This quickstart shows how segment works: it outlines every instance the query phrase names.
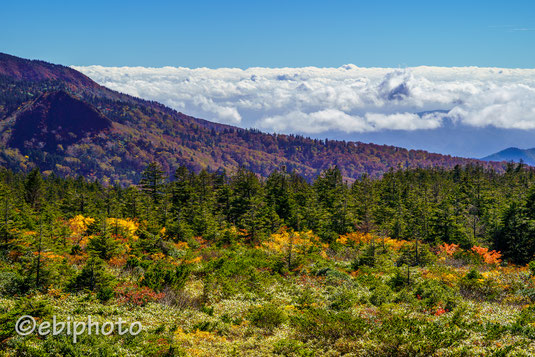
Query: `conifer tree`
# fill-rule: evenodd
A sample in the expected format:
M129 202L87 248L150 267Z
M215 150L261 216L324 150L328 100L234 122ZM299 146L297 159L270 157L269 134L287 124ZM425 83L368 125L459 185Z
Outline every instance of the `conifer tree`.
M160 167L156 162L151 162L143 172L140 182L141 189L150 196L155 203L159 203L161 199L162 195L162 189L164 184L165 178L163 172Z
M40 172L38 168L34 168L28 175L25 181L24 188L24 196L27 203L34 209L39 207L43 198L44 193L43 180Z

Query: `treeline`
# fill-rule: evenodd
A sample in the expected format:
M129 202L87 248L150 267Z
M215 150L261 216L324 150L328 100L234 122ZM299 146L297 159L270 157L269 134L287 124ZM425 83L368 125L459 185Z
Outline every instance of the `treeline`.
M17 232L27 229L38 230L44 226L45 231L61 237L61 221L80 215L94 217L101 221L111 217L137 220L148 234L159 236L164 228L166 238L178 242L198 237L219 244L231 244L233 237L228 235L229 228L237 228L246 243L255 245L284 226L297 231L311 230L326 243L332 243L341 235L356 231L412 241L417 240L431 244L454 243L466 248L476 245L486 245L501 251L507 260L517 263L525 263L531 260L535 252L535 177L532 168L510 164L504 174L477 166L457 167L453 170L427 169L392 170L379 179L372 180L365 176L351 184L344 181L339 169L335 167L325 171L310 184L301 176L281 168L264 179L243 168L231 175L220 172L193 172L184 167L178 168L172 177L166 177L157 164L150 164L143 173L139 184L127 187L102 185L99 181L89 181L83 178L61 178L52 174L44 178L36 168L28 174L14 173L8 170L0 171L0 240L5 246L16 237Z

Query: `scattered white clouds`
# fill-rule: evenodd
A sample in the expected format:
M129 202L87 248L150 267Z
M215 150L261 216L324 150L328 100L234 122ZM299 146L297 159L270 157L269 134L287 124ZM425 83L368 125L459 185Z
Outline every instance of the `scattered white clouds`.
M360 68L351 64L336 68L250 68L245 70L233 68L218 69L170 67L156 68L134 67L104 67L100 66L74 67L99 83L113 89L146 99L156 100L187 114L214 121L245 127L257 127L268 131L318 134L328 131L351 133L375 132L385 130L401 130L436 129L443 126L445 118L451 118L454 122L474 127L494 127L506 129L535 129L535 69L510 69L467 67L449 68L423 66L404 69L380 68Z

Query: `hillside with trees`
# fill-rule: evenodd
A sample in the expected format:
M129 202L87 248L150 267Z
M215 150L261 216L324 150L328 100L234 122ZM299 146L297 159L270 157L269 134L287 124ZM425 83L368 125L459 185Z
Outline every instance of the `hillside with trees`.
M157 162L167 174L172 174L177 167L184 166L197 172L203 169L213 172L220 170L235 172L239 168L245 168L265 177L282 166L311 180L324 170L337 165L345 179L352 181L363 176L379 177L391 168L441 167L451 169L457 165L479 164L501 171L505 165L495 162L485 163L475 160L430 153L419 150L408 150L391 146L329 140L320 140L292 135L267 134L254 130L248 130L209 122L182 114L155 102L150 102L112 91L97 84L84 75L70 68L38 61L30 61L0 53L0 164L17 171L29 172L32 168L39 167L45 175L52 174L75 177L79 175L113 184L138 183L143 167L152 162ZM29 127L24 135L20 138L20 127ZM25 120L29 117L39 117L39 123ZM49 108L63 107L61 115ZM60 103L60 97L71 104ZM70 123L67 131L64 123ZM64 118L58 121L57 114ZM43 137L43 128L48 134Z

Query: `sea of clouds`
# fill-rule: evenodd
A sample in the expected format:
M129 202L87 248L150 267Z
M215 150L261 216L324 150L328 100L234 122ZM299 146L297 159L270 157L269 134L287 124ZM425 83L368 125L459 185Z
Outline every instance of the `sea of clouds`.
M402 69L386 68L362 68L349 64L338 68L221 68L217 69L170 67L156 68L134 67L106 67L98 66L72 67L87 75L98 83L115 90L146 99L155 100L184 113L209 120L244 127L255 127L270 132L320 134L325 132L366 133L394 130L411 131L421 129L438 129L447 121L472 127L493 127L501 129L535 129L535 69L512 69L465 67L451 68L422 66Z

